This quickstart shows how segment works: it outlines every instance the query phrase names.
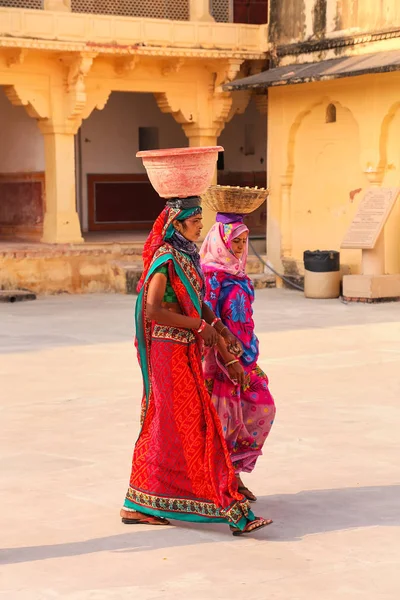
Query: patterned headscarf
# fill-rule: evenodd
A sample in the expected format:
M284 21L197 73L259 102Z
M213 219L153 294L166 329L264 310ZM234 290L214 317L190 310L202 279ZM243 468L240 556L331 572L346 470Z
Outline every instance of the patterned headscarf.
M155 253L165 242L169 243L176 249L189 255L192 259L199 273L203 279L200 263L200 259L196 244L188 240L176 231L173 225L174 220L183 221L192 216L201 213L202 209L199 205L199 199L195 198L190 198L169 201L154 223L153 227L144 245L143 254L143 272L137 287L138 294L142 288L153 259ZM189 205L189 208L184 207Z
M200 250L200 255L201 263L204 273L218 271L225 272L240 277L246 277L245 271L248 253L248 242L247 242L242 256L240 259L235 256L232 249L231 242L243 233L249 231L247 226L241 221L227 223L219 222L215 223L207 235Z

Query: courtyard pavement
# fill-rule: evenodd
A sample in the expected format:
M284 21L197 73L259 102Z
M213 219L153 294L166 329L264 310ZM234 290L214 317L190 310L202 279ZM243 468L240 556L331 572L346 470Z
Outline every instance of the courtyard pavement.
M253 537L233 538L226 526L179 524L166 528L122 526L118 513L128 484L132 450L138 431L141 379L132 342L134 297L110 295L44 297L32 302L0 305L0 600L217 600L395 600L400 594L400 304L366 305L304 299L300 293L283 290L261 290L257 292L255 320L262 350L260 364L268 374L277 405L277 419L255 472L244 479L259 496L256 513L273 518L274 524Z

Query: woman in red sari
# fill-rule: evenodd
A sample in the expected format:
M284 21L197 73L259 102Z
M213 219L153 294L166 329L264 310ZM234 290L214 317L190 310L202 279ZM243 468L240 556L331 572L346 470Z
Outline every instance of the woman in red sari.
M127 524L139 524L168 525L167 518L198 522L220 522L230 525L233 535L241 535L269 525L272 521L254 516L246 498L239 493L235 474L223 436L220 421L205 386L201 362L203 344L210 346L217 344L220 337L216 330L219 324L211 310L203 303L204 283L196 244L202 228L200 200L195 197L170 201L155 222L144 249L144 272L138 287L139 294L136 306L136 343L144 384L144 393L142 405L141 429L134 451L130 484L121 513L122 521ZM238 343L229 332L226 337L227 345Z

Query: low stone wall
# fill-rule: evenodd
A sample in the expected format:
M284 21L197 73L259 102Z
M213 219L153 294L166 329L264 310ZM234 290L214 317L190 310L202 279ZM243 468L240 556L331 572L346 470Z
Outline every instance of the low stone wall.
M38 294L50 294L69 293L73 294L86 293L113 292L126 293L126 284L125 265L134 263L140 270L141 266L141 251L136 248L130 248L118 246L113 246L109 248L95 249L48 247L43 247L39 249L9 250L0 251L0 289L6 290L15 289L29 290Z
M142 244L119 244L62 246L38 244L34 245L14 244L0 246L0 290L28 290L37 294L54 294L67 293L72 294L112 292L135 294L137 283L142 272ZM256 288L270 287L275 283L270 274L264 275L264 265L253 255L249 255L247 272L253 280Z

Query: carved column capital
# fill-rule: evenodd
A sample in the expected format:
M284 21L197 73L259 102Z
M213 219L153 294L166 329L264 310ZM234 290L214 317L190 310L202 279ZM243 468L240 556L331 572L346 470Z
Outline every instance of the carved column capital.
M140 61L140 56L136 55L128 56L117 58L114 64L114 68L117 75L121 76L125 76L131 73L138 65Z
M12 104L16 106L24 106L28 114L32 117L38 120L44 120L50 118L50 110L48 94L43 90L36 90L24 85L16 84L9 86L5 86L4 89L6 95Z
M88 99L86 87L86 79L92 67L97 54L92 52L82 52L82 53L71 55L65 55L61 57L66 69L66 77L65 82L67 95L62 98L63 106L57 109L60 113L60 119L55 119L65 122L69 122L68 127L73 131L78 130L82 121Z
M179 91L175 92L169 91L154 94L157 104L161 112L171 114L177 122L181 124L193 122L195 119L195 115L191 112L196 104L192 104L191 100L192 100L191 96L183 96Z

